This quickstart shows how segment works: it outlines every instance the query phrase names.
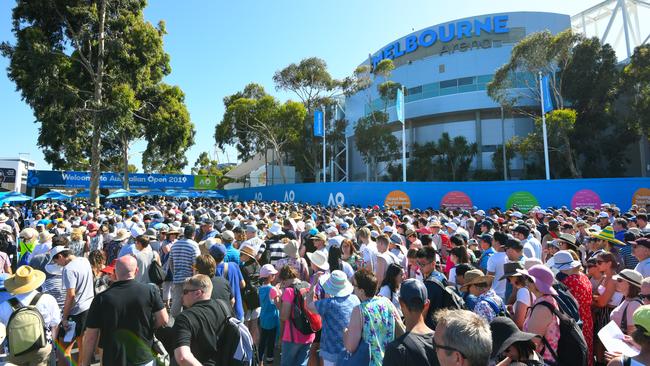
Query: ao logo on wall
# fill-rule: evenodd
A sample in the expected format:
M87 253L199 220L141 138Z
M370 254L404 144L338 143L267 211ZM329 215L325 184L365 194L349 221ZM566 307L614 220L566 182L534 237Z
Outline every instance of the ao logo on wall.
M284 200L286 202L294 202L295 200L295 192L292 190L288 190L290 191L285 191Z
M257 201L261 201L263 200L263 196L262 192L255 192L254 197L255 200Z
M339 192L335 193L337 194L330 193L329 196L327 204L329 206L336 206L343 205L345 202L345 198L343 193Z

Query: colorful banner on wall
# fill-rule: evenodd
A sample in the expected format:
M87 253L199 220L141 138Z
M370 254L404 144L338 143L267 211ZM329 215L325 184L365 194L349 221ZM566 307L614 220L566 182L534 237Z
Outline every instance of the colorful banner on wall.
M235 200L260 200L288 202L305 202L332 206L354 205L367 206L387 204L393 205L401 203L406 207L406 196L411 208L439 208L443 204L449 207L470 209L474 206L484 209L493 207L506 208L514 203L522 210L527 210L539 204L542 208L568 206L574 202L584 205L597 203L596 196L603 202L615 204L623 210L628 210L634 199L637 205L650 204L650 178L605 178L598 179L510 181L491 182L368 182L330 183L278 185L230 190L221 192L228 198Z
M151 174L133 173L129 175L129 185L131 189L190 189L209 190L216 189L217 185L216 177L212 176L201 176L170 174ZM27 188L89 188L90 184L90 172L64 171L35 170L28 171ZM118 173L102 173L100 177L100 188L123 188L123 175Z

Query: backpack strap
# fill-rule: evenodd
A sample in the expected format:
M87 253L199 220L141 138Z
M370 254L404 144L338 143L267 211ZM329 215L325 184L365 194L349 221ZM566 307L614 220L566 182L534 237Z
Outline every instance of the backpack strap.
M35 306L38 302L43 294L39 292L39 293L36 294L30 303L30 306Z
M638 303L642 304L642 302L639 298L635 298L631 300L630 303L626 304L625 308L624 308L622 317L621 322L621 330L625 332L628 326L627 312L628 308L631 302L640 302Z
M499 316L502 310L502 308L498 306L495 301L491 299L486 297L487 298L481 299L490 305L495 314L495 316Z
M16 298L14 297L8 300L7 300L11 306L14 312L24 307L24 305Z
M227 278L228 270L228 262L224 262L224 268L222 272L222 277L223 277L227 279L228 277Z
M555 306L554 306L550 303L546 301L542 301L534 305L531 310L531 314L534 309L537 305L541 305L549 309L553 315L554 315L559 318L560 315L558 311ZM554 351L547 339L543 336L542 335L541 339L544 345L544 348L549 350L549 351L554 359L554 360L559 361L558 356L556 351Z

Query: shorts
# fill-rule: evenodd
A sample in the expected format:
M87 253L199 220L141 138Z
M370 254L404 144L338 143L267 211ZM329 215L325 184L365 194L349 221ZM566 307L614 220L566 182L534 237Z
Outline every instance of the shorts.
M83 336L83 332L85 331L86 326L86 322L89 310L87 310L75 315L71 315L68 317L68 321L75 321L75 338ZM63 338L65 334L65 329L61 326L58 337Z
M257 307L256 309L252 310L248 310L245 312L244 319L246 321L250 321L258 319L260 315L261 311L261 307Z

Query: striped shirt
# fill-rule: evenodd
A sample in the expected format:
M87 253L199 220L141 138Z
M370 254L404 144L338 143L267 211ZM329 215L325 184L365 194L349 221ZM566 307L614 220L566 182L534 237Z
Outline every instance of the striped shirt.
M200 251L197 243L191 240L182 239L175 242L171 249L169 260L173 275L173 284L183 283L185 280L193 275L193 271L192 267L195 263L196 257L200 255Z
M284 246L286 245L282 242L271 242L273 243L268 243L267 246L269 252L270 264L271 264L275 267L278 261L288 256L286 254L284 251Z

